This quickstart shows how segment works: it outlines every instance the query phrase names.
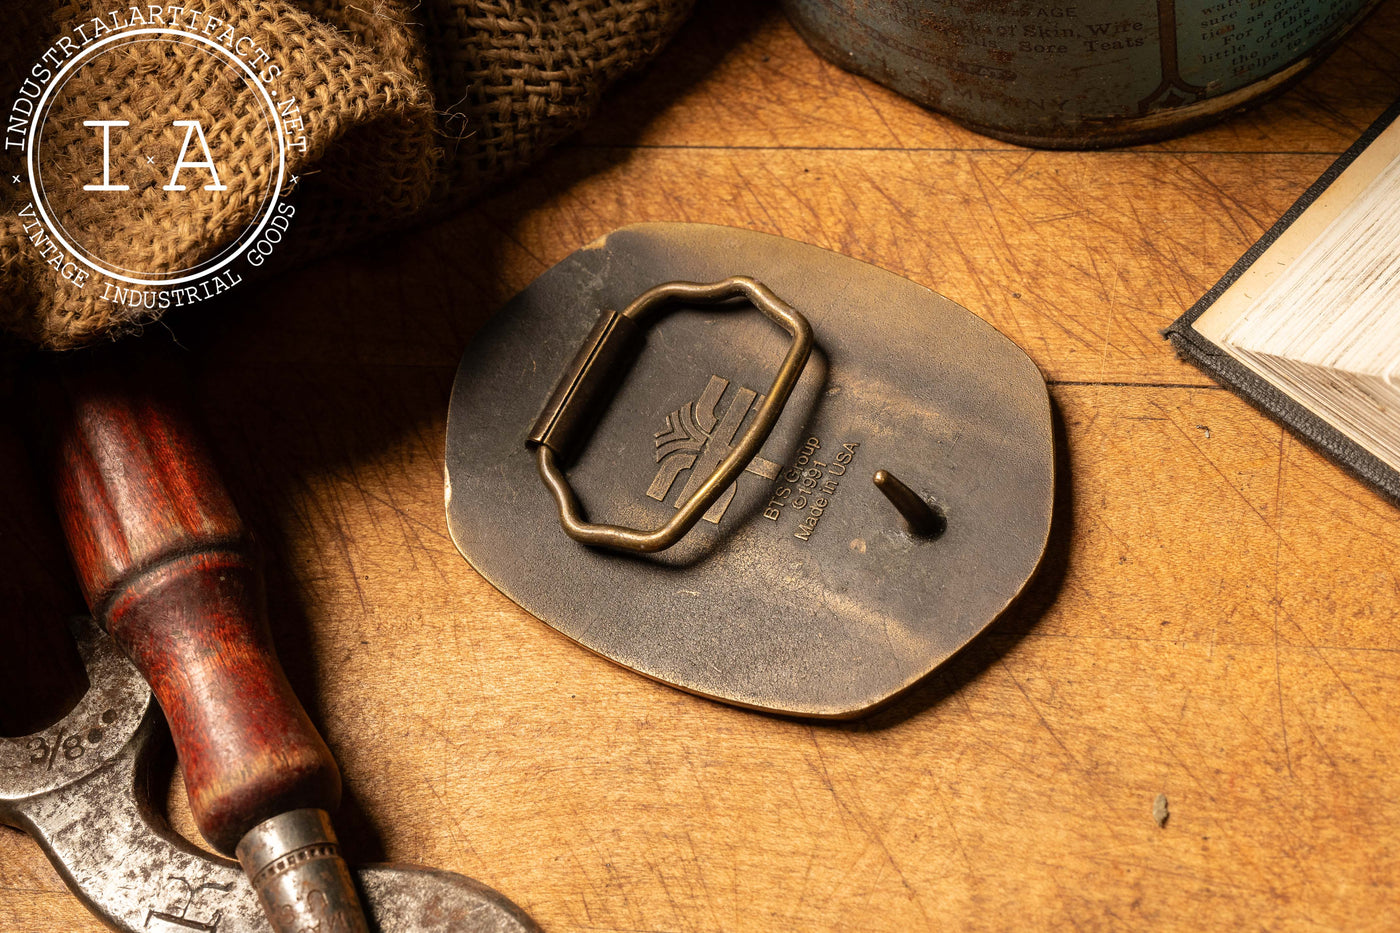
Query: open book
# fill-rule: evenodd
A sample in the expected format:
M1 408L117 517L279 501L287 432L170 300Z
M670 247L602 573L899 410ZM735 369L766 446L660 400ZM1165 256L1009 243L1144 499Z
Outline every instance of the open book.
M1391 496L1400 500L1400 124L1397 106L1386 113L1195 306L1166 331L1179 351Z

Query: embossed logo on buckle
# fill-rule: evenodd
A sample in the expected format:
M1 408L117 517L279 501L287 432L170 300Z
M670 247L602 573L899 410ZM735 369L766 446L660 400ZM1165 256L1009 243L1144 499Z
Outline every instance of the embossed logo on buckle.
M678 509L733 450L734 437L754 406L761 407L765 399L746 387L738 387L722 417L716 413L730 381L714 374L696 402L689 402L666 417L666 430L655 434L656 459L660 467L646 495L656 501L665 501L679 475L689 469L691 475L674 504ZM705 521L718 525L734 498L738 484L737 479L720 496L703 516ZM777 478L781 468L780 464L756 455L744 471L771 481Z
M714 283L669 282L650 289L622 311L604 311L554 390L528 437L528 445L535 449L538 471L559 508L561 526L570 537L581 543L644 553L661 551L677 543L703 515L716 524L733 498L735 482L743 471L752 469L754 460L781 413L812 351L813 335L807 320L762 284L742 275ZM663 527L651 531L589 522L559 462L572 456L586 440L620 380L640 349L646 319L669 303L681 301L718 306L738 298L747 298L759 311L790 334L792 342L767 395L760 402L752 423L736 444L732 439L757 397L751 390L741 389L747 403L739 407L737 397L722 421L728 436L718 430L722 423L713 414L727 381L709 402L713 381L702 395L698 414L716 423L694 456L714 465L712 469L696 469L676 506L677 512ZM679 460L676 472L654 498L664 500L678 472L697 465ZM651 488L657 490L668 468L664 466ZM772 467L771 479L777 475L777 466L763 460ZM694 421L696 407L688 404Z

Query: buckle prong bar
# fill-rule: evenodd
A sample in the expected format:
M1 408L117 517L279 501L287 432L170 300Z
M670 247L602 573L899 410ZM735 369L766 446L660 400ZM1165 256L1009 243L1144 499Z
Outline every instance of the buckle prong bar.
M582 544L643 553L662 551L678 542L738 477L767 440L803 370L812 350L813 332L807 320L764 285L746 276L736 276L714 283L667 282L648 290L621 312L604 310L569 369L564 373L529 435L527 444L534 448L540 476L558 505L561 525L568 536ZM665 305L676 302L718 306L745 296L758 310L792 336L792 343L750 427L711 474L662 527L651 531L587 521L574 491L559 463L580 450L642 346L645 323Z

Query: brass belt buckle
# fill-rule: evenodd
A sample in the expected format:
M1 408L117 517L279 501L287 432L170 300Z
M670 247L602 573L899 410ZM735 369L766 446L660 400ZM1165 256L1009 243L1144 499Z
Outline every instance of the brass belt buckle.
M451 539L479 573L522 607L574 641L652 679L736 705L791 715L843 718L863 713L904 692L960 650L1012 605L1047 553L1056 487L1055 416L1043 378L1025 353L981 318L911 280L822 248L754 231L697 224L643 224L612 231L545 271L480 330L460 361L447 421L444 494ZM742 300L742 316L714 306L729 296ZM1054 580L1020 611L1038 613ZM596 521L632 526L620 528L585 523L576 494ZM676 280L716 284L652 286Z
M556 501L562 527L569 537L584 544L643 553L661 551L677 543L738 477L768 438L805 366L812 348L813 336L809 322L764 285L746 276L734 276L712 284L669 282L649 289L622 311L605 310L555 388L528 437L527 445L535 449L539 474ZM575 454L587 438L640 349L649 317L670 303L681 301L710 305L719 304L746 296L759 311L790 334L793 342L750 428L714 471L664 526L651 531L587 521L559 461Z

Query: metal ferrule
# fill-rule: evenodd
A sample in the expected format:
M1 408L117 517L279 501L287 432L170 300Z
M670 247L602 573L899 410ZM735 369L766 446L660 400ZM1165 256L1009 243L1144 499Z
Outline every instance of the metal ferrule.
M366 920L327 813L318 809L298 809L273 817L246 833L235 851L258 897L275 933L301 933L307 929L332 933L369 933Z

